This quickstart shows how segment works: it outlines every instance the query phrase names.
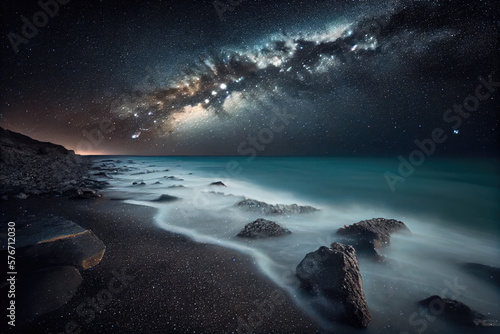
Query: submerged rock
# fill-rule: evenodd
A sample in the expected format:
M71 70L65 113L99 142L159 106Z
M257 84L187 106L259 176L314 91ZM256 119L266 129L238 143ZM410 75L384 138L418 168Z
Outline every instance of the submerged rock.
M222 186L226 187L226 185L222 182L220 181L216 181L218 182L213 182L209 185L216 186Z
M165 176L166 179L176 181L184 181L183 179L172 176Z
M137 183L139 182L133 182L132 185L138 185L143 186L147 184L144 182Z
M463 266L467 272L473 275L491 283L497 286L500 286L500 268L490 266L477 263L464 263Z
M345 226L337 230L338 235L342 236L342 241L355 247L357 251L370 253L375 255L379 255L377 251L389 245L390 241L390 234L399 232L412 234L408 228L403 222L392 219L378 218L374 218L372 219L366 220L347 226Z
M309 213L320 210L311 206L300 206L296 204L287 205L281 204L276 204L274 205L259 201L251 199L246 199L236 203L236 207L237 206L246 210L263 214L268 215L298 214Z
M241 237L250 238L261 238L283 236L292 232L282 227L275 222L268 220L260 218L246 225L244 228L237 236Z
M330 248L323 246L314 252L308 253L297 267L296 273L301 283L303 288L314 294L327 300L326 304L319 305L320 311L333 320L338 320L355 327L366 328L371 320L370 314L364 294L362 279L359 268L359 263L357 258L355 249L351 246L337 243L332 243Z
M433 316L442 317L444 320L452 322L458 325L469 327L485 327L498 326L496 320L487 319L484 315L477 312L471 309L466 305L458 301L440 297L435 295L419 302L419 305L426 308Z
M173 196L166 194L162 194L160 197L151 201L158 202L171 202L176 201L181 199L179 197Z

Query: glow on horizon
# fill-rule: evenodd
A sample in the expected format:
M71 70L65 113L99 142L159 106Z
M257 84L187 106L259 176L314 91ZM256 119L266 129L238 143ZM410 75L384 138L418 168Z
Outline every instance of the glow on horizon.
M113 154L108 152L96 151L81 151L75 150L75 153L79 155L115 155Z

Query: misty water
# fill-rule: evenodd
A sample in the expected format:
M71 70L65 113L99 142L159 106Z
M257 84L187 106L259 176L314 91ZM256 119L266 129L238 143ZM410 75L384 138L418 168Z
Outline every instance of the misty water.
M300 307L323 326L325 332L350 333L355 329L326 321L309 306L313 298L302 293L295 275L295 268L307 253L339 240L334 232L340 227L375 217L391 218L403 221L412 230L412 235L392 235L390 246L382 251L387 260L381 264L358 253L365 295L373 320L364 333L395 332L422 333L475 332L471 329L462 329L425 314L416 303L432 295L455 299L492 319L500 319L500 289L489 282L473 275L463 268L465 263L477 263L500 267L500 239L499 228L500 178L494 161L483 160L429 159L404 181L395 185L395 191L391 190L384 175L388 170L396 174L399 162L396 158L257 158L252 161L239 157L101 157L97 164L130 169L124 172L111 173L110 187L103 191L106 197L158 208L154 223L166 230L187 236L198 242L209 243L237 250L252 257L256 265L264 274L290 294ZM319 208L318 212L294 215L270 216L245 211L234 205L245 197L269 203L309 205ZM288 236L267 239L249 240L236 237L243 227L258 218L270 219L293 232ZM179 197L180 201L168 202L151 201L164 194ZM209 185L215 181L222 181L227 187ZM491 333L496 328L476 330Z

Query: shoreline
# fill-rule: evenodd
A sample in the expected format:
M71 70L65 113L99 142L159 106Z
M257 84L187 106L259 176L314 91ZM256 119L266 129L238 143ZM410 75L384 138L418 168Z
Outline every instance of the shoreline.
M2 220L20 223L29 215L45 216L49 215L62 216L93 232L106 246L106 251L100 264L81 273L83 281L76 294L69 302L58 309L39 317L28 325L4 332L21 333L38 332L49 333L100 333L111 330L122 333L192 332L215 333L249 332L260 333L318 333L317 326L296 304L285 291L276 285L259 270L252 258L237 251L210 244L198 243L181 235L166 231L156 226L153 221L157 209L107 199L87 200L74 200L63 198L30 198L25 200L4 201L0 203ZM122 291L116 287L113 278L121 278L124 282Z

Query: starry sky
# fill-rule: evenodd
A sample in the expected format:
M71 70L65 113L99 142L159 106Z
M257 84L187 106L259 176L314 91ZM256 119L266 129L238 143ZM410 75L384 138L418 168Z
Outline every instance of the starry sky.
M433 129L442 128L448 139L437 147L438 155L489 156L497 154L499 133L498 94L494 85L500 78L498 71L500 9L495 0L366 1L354 0L280 1L248 0L121 1L115 0L43 0L45 7L34 1L8 0L1 3L0 126L41 140L54 142L84 154L200 155L244 155L254 149L260 155L328 155L391 156L410 153L415 147L415 140L431 139ZM473 97L480 82L493 82L479 90L486 98L480 101Z

